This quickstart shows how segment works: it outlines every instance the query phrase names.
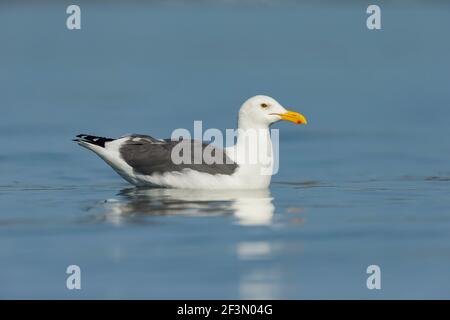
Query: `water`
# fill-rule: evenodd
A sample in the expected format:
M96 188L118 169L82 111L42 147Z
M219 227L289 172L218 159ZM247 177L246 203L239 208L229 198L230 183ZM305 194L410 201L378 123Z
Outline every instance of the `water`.
M450 298L450 169L449 122L450 82L449 4L381 2L383 30L372 32L365 28L365 6L355 1L338 6L331 3L281 5L269 2L260 6L251 1L244 4L158 3L102 6L100 2L82 2L82 31L65 30L65 5L54 2L19 4L4 1L0 5L0 113L0 298L331 298ZM280 170L268 191L240 192L190 192L179 190L141 190L132 188L99 159L70 141L74 135L82 132L113 136L134 132L168 138L173 128L193 128L193 121L202 119L204 128L234 128L238 106L247 98L259 93L268 94L308 117L308 127L279 124L281 141ZM67 265L78 264L82 271L82 291L65 289ZM373 264L382 267L382 290L366 289L366 267Z

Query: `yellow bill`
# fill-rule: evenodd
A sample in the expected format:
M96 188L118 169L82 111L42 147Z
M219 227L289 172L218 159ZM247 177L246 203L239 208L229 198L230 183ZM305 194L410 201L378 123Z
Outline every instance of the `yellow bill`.
M288 110L288 112L281 114L276 114L280 116L282 120L290 121L297 124L307 124L307 120L306 120L305 116L297 112L291 111Z

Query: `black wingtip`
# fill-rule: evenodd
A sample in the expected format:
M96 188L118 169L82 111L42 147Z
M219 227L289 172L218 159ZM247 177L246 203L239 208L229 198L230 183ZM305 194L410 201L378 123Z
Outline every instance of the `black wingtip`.
M96 136L85 134L80 134L75 137L77 138L72 140L78 142L84 142L95 145L103 147L105 147L105 143L108 142L113 141L114 139Z

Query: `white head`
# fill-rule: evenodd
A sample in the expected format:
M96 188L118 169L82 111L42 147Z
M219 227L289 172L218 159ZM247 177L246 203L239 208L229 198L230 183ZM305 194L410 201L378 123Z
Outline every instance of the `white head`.
M256 128L267 128L274 123L281 120L285 120L293 122L297 124L306 124L307 122L306 118L299 113L287 110L274 99L268 96L261 95L257 95L244 102L239 111L239 128L243 129Z

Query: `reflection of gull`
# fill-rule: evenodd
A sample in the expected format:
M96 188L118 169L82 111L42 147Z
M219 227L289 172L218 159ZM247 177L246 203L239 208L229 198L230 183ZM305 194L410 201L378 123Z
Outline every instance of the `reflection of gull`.
M231 214L235 216L239 224L244 225L267 225L271 224L274 211L274 206L272 203L272 198L269 190L240 190L218 191L171 189L147 189L131 188L122 190L116 199L111 199L105 202L106 212L103 216L105 220L116 224L120 224L127 220L132 220L136 218L141 218L145 215L188 215L195 216L218 215L226 215Z
M241 273L239 288L240 299L261 299L270 300L282 298L283 291L280 285L283 275L277 267L268 267L256 266L248 272Z

